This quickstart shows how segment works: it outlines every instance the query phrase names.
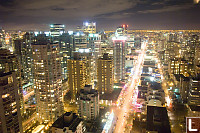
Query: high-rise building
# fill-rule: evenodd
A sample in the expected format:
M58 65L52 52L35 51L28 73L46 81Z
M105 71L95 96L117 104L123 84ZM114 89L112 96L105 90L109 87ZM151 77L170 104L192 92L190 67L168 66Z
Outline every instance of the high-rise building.
M99 58L97 64L97 84L98 92L101 94L107 93L111 93L113 91L114 75L113 76L114 71L113 62L112 58L109 57L107 53L106 52L103 56L103 58Z
M17 57L9 52L9 50L4 49L0 49L0 109L1 107L0 116L0 132L6 133L9 132L23 132L22 126L22 122L21 113L20 107L22 107L21 102L21 89L20 76L20 71L18 62Z
M194 58L195 60L195 55L199 54L198 53L196 54L197 51L195 51L196 47L200 47L198 46L199 44L199 36L197 35L191 35L188 40L187 45L188 45L187 48L188 51L186 56L188 57L188 61L190 64L194 64L195 63L194 60L195 62Z
M82 49L87 48L88 41L87 36L87 35L82 32L76 32L78 33L74 34L74 49L75 51L79 51L79 49Z
M31 43L33 43L34 36L33 33L28 33L28 31L25 35L24 33L23 39L18 40L20 39L14 41L15 44L14 53L16 53L19 58L21 66L22 76L22 80L23 84L29 83L33 83L33 74L32 70L33 72L32 53Z
M59 40L59 36L63 34L64 32L65 34L65 25L61 24L51 24L50 27L50 33L53 38L54 43L55 42L58 42Z
M178 58L172 59L171 59L169 63L169 68L168 66L169 70L168 70L171 77L174 75L172 74L182 74L187 77L189 76L188 73L188 65L186 60L179 58L177 59Z
M72 56L72 51L74 51L74 36L69 34L70 33L63 33L59 38L59 43L61 58L62 75L62 78L64 82L67 78L67 59L71 58Z
M41 34L42 35L38 35L38 37L32 46L33 55L34 75L34 87L36 94L36 110L38 114L39 121L42 122L49 122L51 123L55 121L58 117L62 115L63 111L62 94L62 88L61 67L61 61L59 51L59 45L56 43L50 43L45 35Z
M113 49L114 53L113 51L114 63L114 76L115 82L118 82L124 79L125 79L125 64L126 48L126 38L122 36L123 37L119 37L113 38L113 43L114 51Z
M194 36L193 43L195 43L195 49L194 62L194 67L198 65L200 65L200 45L199 36L195 37Z
M96 71L95 67L94 63L95 65L95 60L93 54L90 49L79 49L79 51L74 53L74 54L78 54L82 61L83 60L85 63L85 69L86 67L85 73L86 71L85 80L86 84L91 85L93 85L94 81L94 79L95 69Z
M83 22L83 28L82 26L83 32L88 33L96 33L96 22Z
M86 85L83 90L82 88L80 91L80 94L78 104L79 102L79 108L78 112L80 117L85 119L86 120L94 120L98 117L99 113L99 95L97 90L94 89L93 90L91 85Z
M73 58L69 59L67 63L68 75L68 83L71 95L71 99L72 101L76 101L77 99L77 93L79 93L81 88L82 89L83 89L85 85L86 81L86 65L84 60L82 60L79 54L75 54Z
M194 77L190 79L189 87L188 102L189 105L198 106L200 106L200 74L199 74Z
M0 29L0 47L3 47L5 42L5 32L1 27Z

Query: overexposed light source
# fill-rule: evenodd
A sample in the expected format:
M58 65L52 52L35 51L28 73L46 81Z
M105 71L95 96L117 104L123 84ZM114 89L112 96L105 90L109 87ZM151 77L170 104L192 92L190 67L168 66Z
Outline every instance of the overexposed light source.
M198 4L199 2L199 0L194 0L194 4Z

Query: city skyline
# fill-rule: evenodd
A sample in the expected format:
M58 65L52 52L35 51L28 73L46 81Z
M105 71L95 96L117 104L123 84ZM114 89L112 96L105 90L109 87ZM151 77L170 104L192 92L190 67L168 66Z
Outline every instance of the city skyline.
M128 24L130 29L142 29L155 30L168 29L172 30L181 29L200 29L200 24L199 26L200 18L196 16L198 16L198 12L200 12L200 5L198 0L166 0L162 1L158 0L145 0L131 1L127 0L105 1L100 0L86 1L66 1L62 0L58 2L53 0L47 1L46 0L40 1L37 0L33 1L28 1L0 0L0 27L9 30L45 30L49 29L49 25L53 23L60 23L65 24L67 30L74 30L78 25L82 25L82 21L93 21L97 22L98 27L96 28L99 30L105 29L112 30L119 25L124 24Z
M130 133L134 132L141 133L185 133L189 132L193 129L199 132L200 110L200 19L199 15L200 11L200 0L72 0L28 0L0 0L0 133L11 133L15 132L26 133L120 133Z

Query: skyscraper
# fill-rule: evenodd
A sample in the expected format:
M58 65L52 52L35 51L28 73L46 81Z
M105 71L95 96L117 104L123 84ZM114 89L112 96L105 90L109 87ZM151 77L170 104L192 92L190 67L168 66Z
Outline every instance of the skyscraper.
M113 91L114 75L113 76L114 71L113 62L112 58L109 57L107 53L106 52L103 56L103 58L99 58L97 64L97 84L98 92L101 94L107 93L111 93Z
M62 75L63 82L64 81L66 81L67 77L67 59L71 58L72 56L72 52L74 49L74 37L73 35L69 35L69 33L63 33L59 38L59 43L61 58Z
M84 60L82 60L78 53L76 54L75 54L73 58L69 59L67 63L68 75L68 82L71 95L71 99L72 101L76 101L77 96L77 93L81 92L80 91L80 89L83 89L85 85L86 81L86 65Z
M63 111L62 94L62 88L61 67L61 60L59 54L59 45L56 43L50 43L45 35L38 35L38 37L35 42L32 46L33 55L34 75L34 87L36 94L36 110L38 114L39 120L41 122L49 122L51 123L55 121L58 117L62 115Z
M9 52L9 50L4 49L0 49L0 109L1 107L0 116L0 132L6 133L9 132L23 132L22 127L22 122L20 109L21 103L20 101L22 100L21 90L20 76L20 71L18 62L17 57Z
M118 82L124 79L125 79L125 63L126 47L126 38L122 36L118 37L113 38L114 52L113 51L114 63L114 76L115 82Z
M83 28L83 32L88 33L96 33L96 22L84 22L83 25L82 30Z
M94 89L93 90L91 85L85 85L84 89L81 89L80 91L79 102L78 100L79 106L79 111L78 109L79 115L80 117L85 119L86 120L92 120L96 119L99 114L99 95L97 90Z
M50 27L50 33L53 38L54 41L57 42L58 42L59 36L63 34L64 32L65 34L65 25L61 24L51 24Z
M74 49L75 51L79 51L79 49L87 48L88 41L87 36L87 35L82 32L77 32L74 36Z
M17 40L15 40L15 49L14 51L17 55L20 61L22 74L22 82L25 83L33 83L33 74L32 69L33 71L32 56L32 52L31 43L33 43L34 36L33 33L30 33L26 32L28 33L24 34L23 39Z

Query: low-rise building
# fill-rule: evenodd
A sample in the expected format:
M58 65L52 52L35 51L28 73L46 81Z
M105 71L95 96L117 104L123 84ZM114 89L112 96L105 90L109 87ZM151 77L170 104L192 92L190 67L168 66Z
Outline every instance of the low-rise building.
M86 129L84 125L83 120L75 113L70 112L66 112L66 113L57 119L53 124L51 128L52 133L83 133L87 130Z

